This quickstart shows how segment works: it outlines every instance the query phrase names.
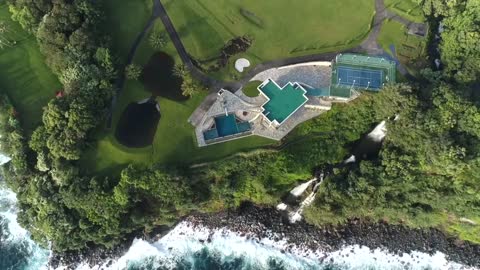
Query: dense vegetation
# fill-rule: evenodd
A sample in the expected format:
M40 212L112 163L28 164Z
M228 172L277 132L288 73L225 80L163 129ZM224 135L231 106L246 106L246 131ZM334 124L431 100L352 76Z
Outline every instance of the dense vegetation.
M456 1L430 0L421 2L427 15L442 16L445 27L440 50L445 69L441 71L423 70L423 80L413 85L400 84L390 86L377 95L366 94L352 104L335 106L332 111L299 127L286 141L291 143L282 150L267 149L239 155L197 168L131 165L123 169L120 176L88 175L77 163L91 142L93 130L100 127L107 114L113 91L112 81L117 75L115 61L108 48L109 44L95 26L101 23L101 8L92 0L9 0L12 16L35 35L48 64L61 80L65 95L51 100L44 110L42 123L29 139L24 136L15 111L6 97L0 99L0 134L6 134L0 138L1 150L13 157L12 162L3 168L10 185L18 195L20 209L19 222L31 232L34 239L45 245L50 241L54 250L80 249L93 244L111 246L123 240L127 234L162 224L170 224L183 214L195 209L210 211L236 206L241 200L251 200L258 203L274 203L299 180L308 177L315 166L340 162L348 153L353 143L380 121L396 114L400 114L400 120L388 122L389 135L378 159L361 162L350 170L336 170L322 188L315 204L307 213L309 221L316 223L337 221L354 216L364 216L426 226L439 225L428 217L445 214L455 223L457 217L477 218L480 214L479 176L480 164L480 115L477 96L480 50L474 41L480 34L480 4L475 0ZM471 234L462 237L475 241L480 240Z

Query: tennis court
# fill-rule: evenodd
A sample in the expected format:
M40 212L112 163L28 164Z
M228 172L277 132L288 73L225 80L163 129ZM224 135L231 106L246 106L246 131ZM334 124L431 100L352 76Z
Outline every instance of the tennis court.
M337 74L337 84L340 85L357 88L374 89L380 89L383 85L383 70L378 70L372 69L347 67L343 66L338 66L336 70Z

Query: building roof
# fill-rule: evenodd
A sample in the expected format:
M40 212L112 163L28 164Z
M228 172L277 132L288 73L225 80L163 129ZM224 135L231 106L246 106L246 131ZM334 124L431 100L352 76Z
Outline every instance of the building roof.
M287 83L284 87L280 87L276 82L270 79L266 79L258 88L261 93L268 99L267 102L262 105L263 110L263 114L269 121L278 125L282 124L286 120L295 112L309 100L305 95L307 91L297 83Z

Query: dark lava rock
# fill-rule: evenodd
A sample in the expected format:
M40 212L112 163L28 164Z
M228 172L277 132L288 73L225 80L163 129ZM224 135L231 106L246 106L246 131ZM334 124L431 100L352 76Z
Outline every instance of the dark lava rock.
M432 254L439 251L447 255L447 259L470 266L480 267L480 245L476 245L447 236L442 231L435 229L412 229L402 225L390 225L385 222L374 223L356 219L335 227L331 225L316 227L303 221L293 224L288 223L282 213L271 207L257 206L251 203L244 203L235 211L226 211L213 214L196 213L185 218L193 227L202 226L215 230L225 228L238 233L248 239L258 240L265 237L274 239L285 238L288 243L287 247L281 252L288 252L294 246L316 250L321 250L326 252L338 250L347 245L358 245L368 247L372 249L381 248L396 254L409 253L414 250ZM128 250L135 236L153 241L157 240L167 232L167 228L164 227L158 230L153 230L151 239L141 231L120 245L108 250L103 248L93 247L81 252L54 254L50 261L50 267L55 268L61 264L71 266L67 269L74 269L85 257L90 266L100 265L120 257ZM210 242L211 236L205 241Z

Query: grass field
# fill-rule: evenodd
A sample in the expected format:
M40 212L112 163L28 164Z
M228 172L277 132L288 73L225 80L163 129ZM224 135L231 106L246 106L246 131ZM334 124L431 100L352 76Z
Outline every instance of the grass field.
M344 0L340 1L322 0L305 0L293 6L291 1L287 0L264 1L252 0L225 0L211 1L189 0L165 0L166 8L188 52L199 61L213 59L219 55L221 49L228 40L238 36L248 35L254 39L252 47L244 54L251 62L253 67L259 62L298 55L337 50L356 45L365 37L370 28L374 13L374 0ZM228 74L228 78L232 79L233 58L228 67L214 75L221 77Z
M427 65L425 52L426 44L426 39L418 37L413 35L409 35L405 26L399 22L393 21L385 21L378 37L378 42L387 53L394 55L390 47L391 45L395 45L395 55L404 66L414 75L418 73L418 71Z
M128 53L135 39L142 30L151 16L153 3L152 0L137 0L133 1L119 0L104 0L103 4L105 15L105 22L103 25L103 31L111 37L113 49L117 54L121 63L126 61Z
M6 93L11 99L15 107L19 111L23 126L29 135L41 121L42 109L61 87L59 82L56 77L44 63L44 57L39 50L35 38L21 29L20 25L15 22L11 21L7 6L4 4L0 4L0 23L4 24L8 32L3 36L11 42L15 41L16 45L0 48L0 93Z
M242 90L245 95L249 97L257 97L260 93L258 89L258 86L263 82L259 81L252 81L245 85Z
M386 5L388 9L397 14L411 21L421 23L419 22L424 22L426 19L420 6L412 1L413 0L384 0Z
M161 111L161 116L154 142L152 146L139 149L126 148L118 143L114 136L116 125L123 111L129 103L141 100L150 96L140 81L128 81L119 98L113 117L113 126L111 130L98 132L96 145L87 152L81 161L84 167L93 172L107 175L116 174L129 163L146 164L158 163L175 164L186 164L216 160L238 152L252 149L274 143L274 141L255 136L202 148L197 147L194 134L194 128L187 121L190 115L203 100L207 93L203 93L183 102L177 102L162 98L157 98ZM147 63L151 55L155 52L149 45L148 36L141 42L133 63L143 65ZM172 56L177 64L181 62L172 43L170 42L162 50ZM157 19L151 31L164 31L163 25Z

